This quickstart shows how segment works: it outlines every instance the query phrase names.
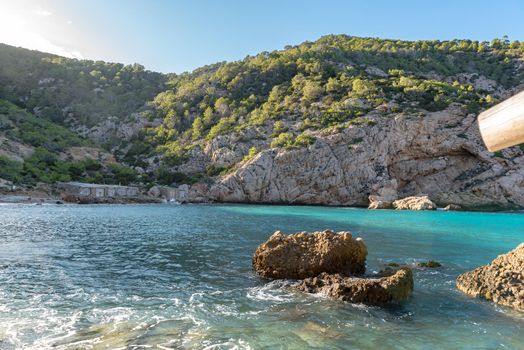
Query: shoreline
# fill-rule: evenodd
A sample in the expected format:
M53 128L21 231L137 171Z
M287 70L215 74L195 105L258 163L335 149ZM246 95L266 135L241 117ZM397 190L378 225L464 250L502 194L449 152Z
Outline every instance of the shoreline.
M124 198L79 198L72 201L60 197L44 196L33 196L25 194L14 194L12 195L0 195L0 204L145 204L149 203L156 204L163 203L163 201L157 198L144 197Z
M508 213L517 214L524 213L524 208L518 209L480 210L473 210L469 209L461 210L446 210L443 208L437 208L434 210L407 210L385 209L370 209L364 206L352 206L299 203L277 203L255 202L229 202L207 201L199 201L173 202L167 199L151 197L121 198L86 198L73 201L67 201L60 197L50 196L33 196L26 194L11 194L13 195L0 194L0 204L26 204L75 205L120 205L143 204L168 204L170 203L178 205L242 205L265 206L280 206L303 207L315 207L349 209L366 209L372 211L398 211L421 212L430 212L434 211L441 212L460 212L483 213Z
M14 194L12 195L0 195L0 203L5 204L62 204L66 203L59 197L41 196L33 196L25 194Z

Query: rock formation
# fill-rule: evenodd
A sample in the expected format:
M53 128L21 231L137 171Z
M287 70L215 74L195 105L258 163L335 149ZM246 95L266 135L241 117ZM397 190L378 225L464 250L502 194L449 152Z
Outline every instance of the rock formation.
M351 233L326 230L312 233L301 232L289 235L285 235L277 231L264 243L257 248L253 258L253 267L256 273L267 278L289 278L302 280L293 284L293 288L302 291L312 293L320 293L339 300L355 303L380 304L388 302L405 300L413 290L413 278L411 270L406 267L388 268L377 275L369 276L364 276L367 249L361 238L353 239Z
M453 105L443 111L428 113L424 116L394 115L385 116L376 111L365 116L370 122L368 126L350 126L340 132L318 135L316 141L306 148L288 150L276 148L264 150L233 172L217 179L206 194L207 200L225 202L281 203L365 206L375 202L372 207L387 208L394 200L423 193L428 195L437 206L444 207L451 203L466 209L510 209L524 206L524 154L517 146L506 150L498 157L488 152L482 143L474 114L470 114L461 106Z
M339 300L355 303L377 304L381 304L394 301L402 301L408 298L413 289L413 278L411 270L405 267L394 271L389 276L364 278L346 277L339 274L331 274L323 273L316 277L308 278L295 284L294 287L298 290L313 293L320 293Z
M524 311L524 242L517 247L517 248L510 252L499 256L489 264L478 268L472 271L464 273L457 278L457 288L466 294L492 301L499 304L511 307L517 310Z
M282 232L277 231L264 243L258 247L253 258L253 268L260 275L267 278L283 278L300 279L316 276L323 272L331 273L360 274L365 273L365 262L367 254L367 249L361 238L353 239L351 232L335 232L328 230L313 233L301 232L285 236Z
M442 266L441 263L438 262L433 260L428 260L430 261L426 261L417 263L418 268L419 267L426 268L437 268Z
M416 196L408 197L394 201L392 204L393 207L398 210L432 210L436 209L436 205L430 200L428 196L424 195L425 196Z
M457 205L450 203L452 204L450 204L443 208L444 211L460 211L463 209L458 205Z
M397 191L398 185L397 181L394 179L388 183L375 184L372 189L373 194L369 196L369 209L392 209L393 207L392 203L398 199L398 193Z

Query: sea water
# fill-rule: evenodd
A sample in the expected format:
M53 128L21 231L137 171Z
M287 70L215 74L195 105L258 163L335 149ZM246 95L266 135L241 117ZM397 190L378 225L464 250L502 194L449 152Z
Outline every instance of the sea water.
M489 262L524 241L524 214L518 213L420 212L311 207L228 205L1 205L0 210L0 349L11 349L330 349L524 349L524 315L505 307L463 295L455 288L455 279L459 274ZM287 232L323 230L349 230L366 242L369 251L367 271L378 271L389 261L414 266L415 290L405 303L381 307L345 303L290 290L286 281L271 281L259 278L252 272L251 261L254 250L276 230ZM415 268L416 262L435 260L442 264L442 268L430 269Z

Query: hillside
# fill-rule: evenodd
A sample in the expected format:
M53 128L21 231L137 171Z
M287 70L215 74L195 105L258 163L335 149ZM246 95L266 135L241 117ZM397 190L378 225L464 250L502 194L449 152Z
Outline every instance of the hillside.
M155 157L135 159L145 168L157 167L157 158L163 174L182 173L177 178L196 183L188 193L182 191L181 196L191 201L209 200L239 202L290 203L367 206L374 199L394 199L426 192L441 206L452 203L473 209L511 208L524 206L522 183L522 150L518 147L495 154L487 152L481 142L475 122L476 114L524 87L523 45L500 40L484 43L464 40L447 42L431 41L410 42L336 36L327 36L317 41L247 58L242 61L209 66L171 80L172 89L158 95L154 102L157 113L165 121L159 127L147 130L134 144L149 148Z
M329 36L312 43L306 43L280 51L265 53L236 62L220 64L202 68L190 74L177 76L168 83L174 88L158 95L153 102L158 116L164 120L161 126L149 130L142 140L157 147L156 151L173 164L181 163L193 149L207 143L221 135L240 135L245 132L257 134L265 145L292 147L312 142L307 133L320 130L342 129L350 125L366 125L365 114L375 110L382 110L385 116L406 113L414 115L441 110L453 103L463 104L469 112L475 113L491 105L510 88L518 84L524 77L520 58L524 49L497 41L490 45L468 41L440 42L408 42L358 38L343 36Z
M6 180L13 183L28 186L44 183L50 184L60 181L93 181L107 183L127 183L135 178L136 174L132 169L121 165L116 162L113 156L97 146L92 141L82 138L69 130L48 120L33 115L5 100L0 100L0 179Z
M106 147L118 160L134 168L143 182L178 186L184 183L194 186L179 191L180 200L319 204L367 206L371 199L427 193L440 205L454 203L470 208L511 208L524 206L522 150L516 147L494 154L487 152L481 143L475 121L477 113L524 88L524 44L498 39L488 43L465 40L443 41L398 41L337 35L248 57L240 61L212 65L179 75L163 75L146 71L140 65L128 66L99 62L71 60L2 45L0 49L0 97Z
M136 131L147 117L147 102L166 88L166 75L145 70L140 64L128 65L95 61L70 59L50 54L0 44L0 98L10 101L36 115L67 127L77 133L90 138L99 143L114 146L123 135L118 129L122 127L126 129L132 128ZM134 124L141 124L135 128Z

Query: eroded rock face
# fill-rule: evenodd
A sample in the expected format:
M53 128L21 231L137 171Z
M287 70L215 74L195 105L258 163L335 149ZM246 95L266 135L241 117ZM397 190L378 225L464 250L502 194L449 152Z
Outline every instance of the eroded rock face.
M432 210L436 209L436 205L432 202L428 196L412 196L408 197L394 201L392 204L393 208L399 210Z
M508 306L520 311L524 311L524 242L517 247L517 248L510 252L499 256L489 264L478 268L472 271L464 273L457 278L457 288L461 291L471 296L478 297L503 305Z
M445 211L461 211L462 209L459 205L451 204L448 205L442 209Z
M359 278L357 277L346 277L340 274L331 274L323 273L316 277L308 278L295 284L294 287L298 290L310 293L320 293L339 300L355 303L377 304L381 304L394 301L402 301L407 299L413 290L413 277L412 272L408 267L404 267L390 273L391 275L380 277Z
M374 185L372 189L373 194L369 196L369 209L393 209L393 202L398 199L398 190L397 192L398 185L397 181L394 179L386 183L379 183Z
M257 248L253 258L253 267L256 273L267 278L283 278L300 279L316 276L323 272L332 273L355 274L361 274L365 272L365 262L367 254L367 249L362 239L353 239L351 232L335 232L328 230L311 233L301 232L285 236L282 232L277 231L264 243Z
M524 152L517 147L502 151L503 157L496 157L485 149L476 122L476 115L470 114L461 106L451 105L448 109L420 116L398 115L381 115L377 110L368 114L365 119L372 121L368 126L350 126L338 133L313 135L317 138L312 145L299 149L264 149L255 157L227 176L217 178L207 194L210 200L222 202L297 203L332 205L366 206L375 201L374 208L389 207L389 203L399 198L413 196L422 193L427 194L435 204L443 207L451 203L461 206L464 210L475 209L510 209L524 206Z

